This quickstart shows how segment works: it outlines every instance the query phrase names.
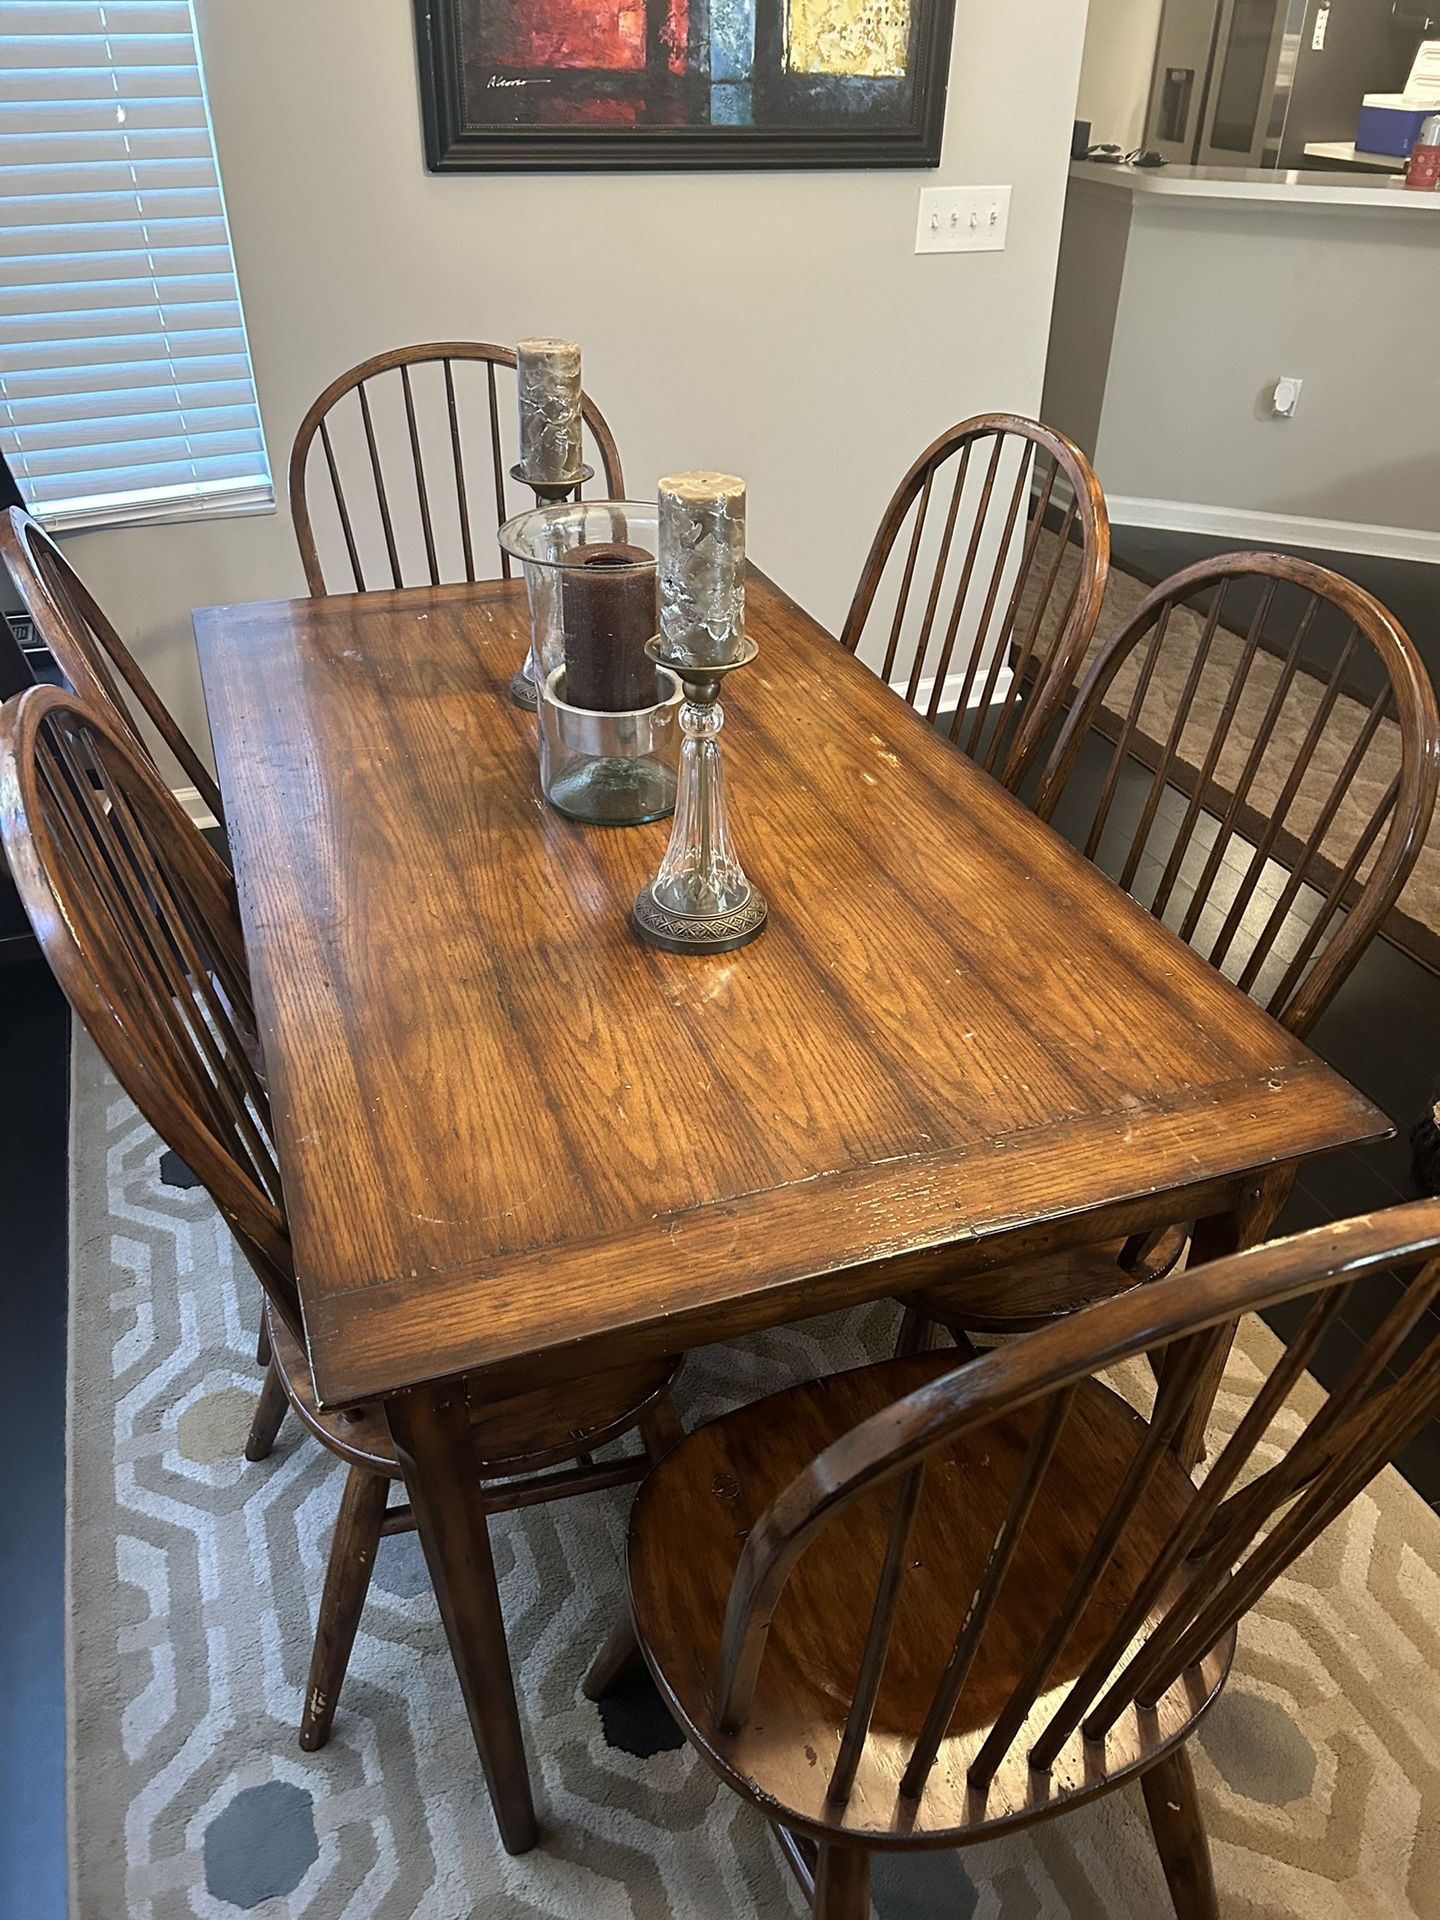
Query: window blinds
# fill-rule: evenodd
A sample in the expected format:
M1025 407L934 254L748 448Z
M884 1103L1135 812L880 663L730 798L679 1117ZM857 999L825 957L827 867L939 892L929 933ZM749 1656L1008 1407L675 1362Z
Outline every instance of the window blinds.
M109 523L269 504L273 498L208 112L191 0L0 0L0 444L32 509L51 527Z

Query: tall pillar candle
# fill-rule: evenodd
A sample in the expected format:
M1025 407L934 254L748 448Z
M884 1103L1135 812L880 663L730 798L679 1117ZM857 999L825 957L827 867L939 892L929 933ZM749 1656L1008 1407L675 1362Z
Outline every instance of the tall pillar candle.
M582 465L582 396L580 348L576 343L550 339L520 341L517 348L520 466L526 483L554 484L576 477Z
M656 566L650 554L640 547L615 543L585 545L567 552L561 573L565 663L564 698L570 705L594 711L631 712L656 704L657 671L644 649L656 630Z
M746 488L742 479L717 473L690 472L661 479L658 491L659 596L660 650L665 659L676 664L725 665L737 658L744 637Z

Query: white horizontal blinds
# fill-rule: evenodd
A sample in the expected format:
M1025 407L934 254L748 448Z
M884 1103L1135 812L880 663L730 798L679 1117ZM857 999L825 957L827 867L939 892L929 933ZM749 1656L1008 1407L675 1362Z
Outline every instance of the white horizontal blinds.
M194 508L269 503L272 493L189 0L0 0L0 442L29 504L51 525L84 524Z

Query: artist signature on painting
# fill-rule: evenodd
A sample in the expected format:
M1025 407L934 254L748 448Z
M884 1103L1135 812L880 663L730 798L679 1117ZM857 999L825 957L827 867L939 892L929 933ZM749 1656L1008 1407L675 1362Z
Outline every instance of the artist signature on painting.
M525 88L535 84L547 85L553 83L547 78L533 79L529 77L506 76L491 73L486 84L489 89L506 88Z

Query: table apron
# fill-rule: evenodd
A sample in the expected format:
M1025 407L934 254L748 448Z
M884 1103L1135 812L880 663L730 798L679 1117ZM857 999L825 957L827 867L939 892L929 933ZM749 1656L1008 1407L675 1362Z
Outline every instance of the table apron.
M1289 1181L1299 1161L1279 1163L1070 1214L1059 1220L1026 1223L967 1241L892 1255L729 1300L669 1320L607 1330L569 1345L465 1370L469 1393L504 1398L588 1375L593 1370L649 1361L845 1309L1037 1257L1254 1207L1262 1185ZM428 1391L434 1382L403 1391Z

